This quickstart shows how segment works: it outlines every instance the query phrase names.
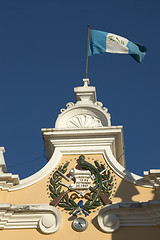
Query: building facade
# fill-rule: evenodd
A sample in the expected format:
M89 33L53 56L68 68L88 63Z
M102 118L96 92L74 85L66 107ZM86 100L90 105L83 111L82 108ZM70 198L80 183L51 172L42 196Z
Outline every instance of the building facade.
M57 240L66 239L82 240L91 239L123 240L127 239L159 239L160 229L160 193L159 188L160 170L155 170L145 171L143 177L133 174L125 169L125 162L123 136L123 126L111 126L110 115L107 108L103 106L102 102L97 101L95 87L89 86L89 79L84 79L84 86L74 88L75 98L75 103L69 102L59 115L55 124L55 128L42 129L43 138L48 162L38 173L20 181L18 175L13 175L7 172L4 157L4 148L0 147L0 237L5 240L14 239L45 239L53 239Z

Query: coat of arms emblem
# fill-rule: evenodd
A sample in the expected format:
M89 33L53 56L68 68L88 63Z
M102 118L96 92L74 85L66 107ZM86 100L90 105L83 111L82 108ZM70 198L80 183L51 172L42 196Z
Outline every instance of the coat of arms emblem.
M92 210L96 209L99 206L109 204L112 202L109 198L112 192L113 186L114 188L113 176L111 176L111 171L106 169L104 164L99 164L98 161L94 161L94 165L87 161L85 159L84 155L80 155L77 161L77 165L75 168L71 168L68 172L68 168L70 163L66 162L64 165L60 165L53 173L52 177L50 179L49 189L52 200L50 204L54 206L58 206L68 211L72 215L77 216L78 213L82 212L86 216L90 214Z

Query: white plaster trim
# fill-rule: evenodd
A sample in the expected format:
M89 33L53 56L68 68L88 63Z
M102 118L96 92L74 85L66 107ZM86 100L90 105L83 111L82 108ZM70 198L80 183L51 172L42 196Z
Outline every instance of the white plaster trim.
M147 187L151 187L153 186L148 183L146 185L146 183L143 178L144 177L139 176L128 171L118 163L116 159L114 157L111 151L110 146L101 146L97 145L93 146L95 147L86 145L87 146L82 146L60 147L56 147L55 151L52 157L46 166L43 168L38 172L30 177L27 178L23 180L21 180L19 185L16 185L9 189L9 191L17 190L22 188L27 187L39 181L49 174L52 170L53 171L56 166L59 162L62 156L68 154L68 155L73 154L103 154L107 164L109 165L114 172L122 178L128 181L138 185Z
M142 186L149 187L154 187L149 182L145 181L143 177L139 176L128 171L120 164L118 162L115 157L115 149L117 148L116 141L116 136L118 136L119 142L119 147L123 147L122 138L122 127L108 127L110 128L98 129L94 129L96 130L91 129L75 131L71 130L67 130L43 129L43 133L44 141L47 142L47 146L51 146L54 150L50 160L40 171L29 177L25 179L21 180L19 184L8 188L9 191L12 191L27 187L39 181L48 175L58 164L61 159L62 155L67 154L103 154L104 158L105 158L106 162L117 175L126 180L132 183Z
M4 190L9 188L13 186L14 185L19 184L19 177L18 175L14 175L10 173L7 173L7 171L4 157L5 149L4 147L0 147L0 189L4 189Z
M22 205L22 204L17 205L5 204L0 204L0 229L22 229L35 228L40 229L42 233L49 234L58 231L62 223L62 218L60 213L58 209L52 206L50 206L46 204L26 204Z
M58 164L61 159L62 155L67 154L103 154L104 158L106 162L115 173L123 179L135 184L142 186L149 187L154 187L150 182L144 180L144 178L128 171L121 165L123 161L119 163L116 159L116 149L118 148L123 149L123 143L122 126L116 127L107 127L102 129L98 129L66 130L44 129L42 130L43 134L44 141L46 145L46 150L51 152L51 157L49 161L40 171L29 177L25 179L21 180L19 184L8 188L9 191L12 191L27 187L39 181L48 175Z
M97 218L98 222L99 225L102 231L107 232L113 232L117 230L121 226L160 226L160 201L149 201L147 202L129 202L115 203L104 207L100 210Z
M114 155L118 160L119 156L123 156L117 161L120 161L121 165L125 166L125 162L123 152L123 130L122 126L119 126L115 127L106 127L94 129L78 129L74 130L68 129L61 130L53 129L42 129L43 136L46 150L47 158L50 159L53 154L54 148L55 148L54 143L55 142L66 142L65 145L69 147L69 143L75 141L75 145L76 143L78 148L79 144L78 141L84 142L84 145L86 145L86 141L88 141L88 145L92 142L99 144L105 145L105 141L107 142L109 141L107 140L112 138L112 145L111 147Z
M14 175L10 173L0 173L0 189L7 190L9 188L10 188L15 185L19 184L19 177L18 175Z
M6 173L7 171L5 162L4 158L5 148L4 147L0 147L0 173Z
M43 130L44 137L44 141L47 141L47 145L51 146L54 150L51 158L48 164L45 165L40 171L29 177L20 181L20 184L9 189L8 187L9 191L16 190L29 186L39 181L49 174L56 167L60 160L63 154L72 154L99 153L103 153L107 145L113 149L113 153L115 150L116 138L119 138L119 142L120 146L124 144L121 141L120 143L122 127L120 126L118 127L112 127L101 129L96 130L90 129L74 131L75 130L59 130L51 129Z
M34 174L29 177L26 178L22 180L21 179L19 185L16 185L11 188L8 188L9 192L10 191L21 189L29 186L34 184L35 183L39 181L45 177L52 171L53 171L55 167L56 167L62 156L62 153L57 149L55 149L55 151L52 157L52 158L41 170Z
M61 112L62 112L58 117L55 124L55 128L58 129L70 129L75 128L75 126L72 125L68 126L68 124L72 119L77 117L81 122L83 121L82 116L87 116L93 119L92 125L89 127L91 128L93 124L93 128L96 127L98 127L97 119L100 122L101 126L111 126L110 115L107 111L107 107L103 109L97 102L94 104L92 102L89 104L73 105L71 106L67 104L67 109L62 109ZM80 124L76 126L76 130L77 129L84 127L84 128L89 126L87 125ZM96 126L93 123L94 121L96 124Z
M111 149L108 147L107 146L104 152L104 156L106 160L106 161L113 171L122 178L126 180L135 184L147 187L153 187L149 184L146 184L146 181L145 183L144 178L131 172L130 172L121 165L118 162L113 155Z
M144 180L145 178L146 182L149 182L152 186L156 188L159 187L160 187L160 169L151 169L148 171L144 171Z

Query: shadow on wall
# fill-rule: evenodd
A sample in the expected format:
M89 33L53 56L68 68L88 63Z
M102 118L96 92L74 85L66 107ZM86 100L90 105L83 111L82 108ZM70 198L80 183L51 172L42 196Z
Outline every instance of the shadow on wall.
M134 198L132 197L139 194L139 193L137 189L134 184L131 183L125 180L122 180L116 192L114 197L122 198L121 199L121 201L124 202L128 202L135 201L131 198Z
M134 184L129 182L125 180L122 180L118 188L115 193L114 197L121 198L122 203L123 202L140 201L159 200L160 200L160 188L153 188L150 193L154 195L150 198L143 200L144 198L144 197L141 192L141 195L138 190ZM134 195L135 196L138 195L139 195L138 199L136 200L133 199Z
M135 184L123 179L122 180L115 194L115 197L120 198L122 202L139 201L143 201L144 197L141 195L138 194L140 194L137 188L138 185L135 185ZM159 200L160 198L160 188L153 188L151 192L152 192L153 195L152 196L150 199L146 199L146 201L153 200ZM123 172L128 175L132 180L133 178L133 177L131 173L125 169L124 170ZM138 200L133 200L133 197L137 195L140 195L139 196ZM143 189L143 186L142 187Z
M158 227L137 227L131 226L133 227L120 227L116 232L112 233L112 235L111 239L114 240L145 240L151 240L151 239L155 240L159 240L160 232L160 228ZM107 236L106 234L106 238L107 240Z

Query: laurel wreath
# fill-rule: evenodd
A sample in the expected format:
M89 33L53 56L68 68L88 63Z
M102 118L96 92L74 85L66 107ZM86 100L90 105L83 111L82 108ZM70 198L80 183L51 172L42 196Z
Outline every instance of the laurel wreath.
M58 171L57 170L55 171L50 179L49 189L51 198L53 199L57 197L61 194L66 193L64 192L66 191L62 190L62 187L59 182L61 181L62 177L58 172L59 171L64 174L67 170L67 168L70 162L66 162L63 166L63 164L58 167ZM87 199L83 206L83 208L88 214L91 213L91 210L95 209L99 206L103 205L103 203L99 195L93 205L91 203L96 195L96 191L98 184L96 177L94 180L94 184L97 186L92 189L91 189L89 194L86 194L86 199ZM106 170L101 174L102 178L102 190L105 196L108 198L111 196L113 187L114 187L113 176L111 176L111 174L110 170L106 171ZM58 204L58 206L64 208L64 210L69 211L69 214L73 214L75 210L77 210L79 207L78 203L74 201L71 197L70 198L67 192ZM104 164L99 164L98 161L94 161L94 163L99 172L102 172L105 168Z
M57 169L53 174L51 178L50 179L50 183L49 187L50 193L51 198L53 199L64 192L64 189L61 193L62 186L58 183L61 181L62 177L57 171ZM63 165L60 165L58 168L58 170L64 174L67 170L67 168L69 164L69 162L67 162Z

